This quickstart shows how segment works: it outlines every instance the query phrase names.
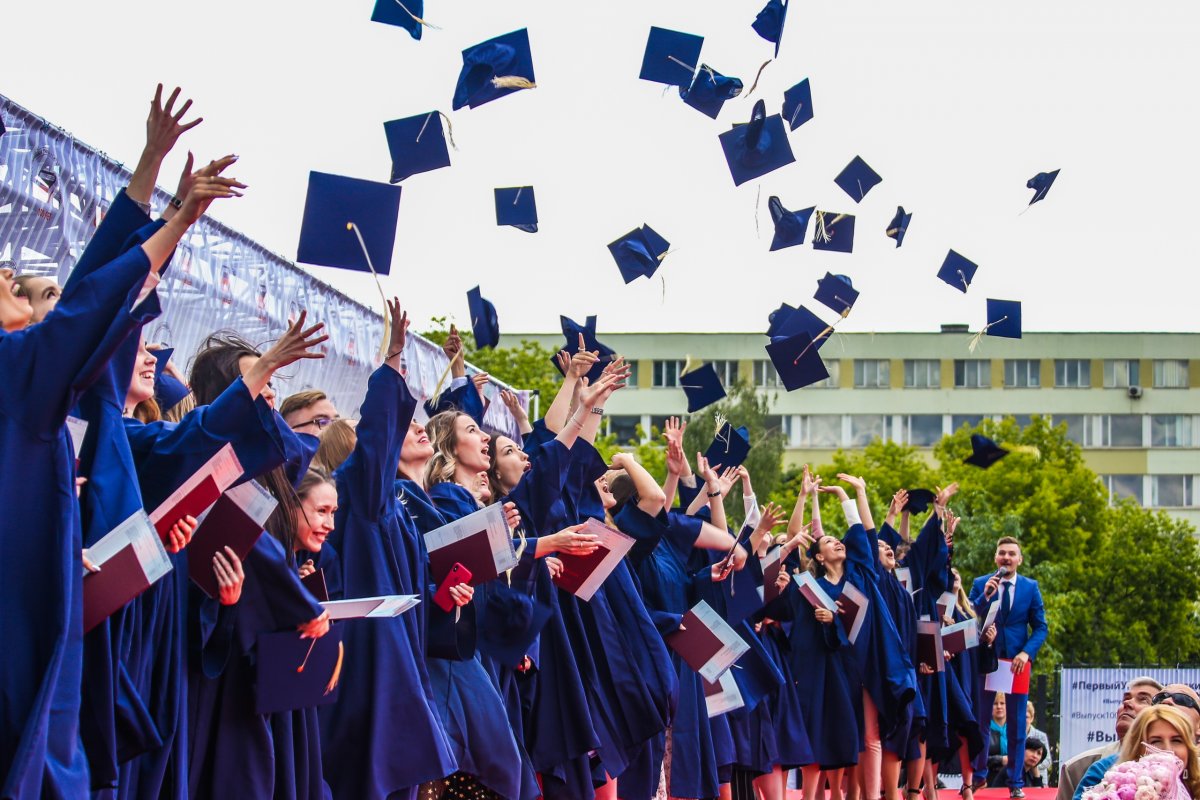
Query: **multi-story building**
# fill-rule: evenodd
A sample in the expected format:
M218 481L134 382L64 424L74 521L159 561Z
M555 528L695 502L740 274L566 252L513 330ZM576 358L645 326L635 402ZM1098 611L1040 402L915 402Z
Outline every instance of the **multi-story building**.
M600 333L600 340L634 362L633 386L611 398L607 423L619 436L630 437L687 408L679 377L687 356L696 364L711 360L727 385L743 378L770 397L771 413L785 436L787 464L823 462L838 448L858 448L879 437L928 449L947 433L987 417L1013 416L1020 422L1038 413L1067 424L1069 437L1082 446L1087 464L1099 474L1113 496L1133 498L1145 506L1163 509L1200 526L1200 333L1026 333L1021 341L985 337L973 354L968 349L969 336L961 326L946 326L941 333L838 333L820 349L830 375L823 383L786 393L764 349L765 335L748 333ZM543 334L505 334L502 345L532 339L553 348L562 346L562 336Z

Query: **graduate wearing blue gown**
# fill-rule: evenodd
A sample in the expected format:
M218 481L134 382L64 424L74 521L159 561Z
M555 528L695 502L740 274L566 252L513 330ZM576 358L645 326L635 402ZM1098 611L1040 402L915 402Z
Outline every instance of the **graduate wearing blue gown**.
M905 647L915 676L917 660L917 613L911 594L896 577L893 570L895 562L894 550L890 542L899 538L889 523L885 522L879 530L879 540L882 546L886 546L891 556L889 560L893 568L889 568L881 559L877 585L881 596L895 625L901 641ZM880 735L883 749L903 761L914 761L922 757L920 745L925 735L925 709L922 695L918 691L913 699L910 725L896 728L890 735Z

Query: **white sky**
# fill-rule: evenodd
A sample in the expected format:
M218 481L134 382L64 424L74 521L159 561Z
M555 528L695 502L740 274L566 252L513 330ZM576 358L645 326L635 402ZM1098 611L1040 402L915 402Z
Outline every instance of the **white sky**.
M810 299L826 269L848 274L863 294L842 330L934 330L942 322L983 323L985 297L1023 300L1025 330L1196 330L1200 275L1192 249L1200 174L1195 87L1200 71L1200 4L1191 0L1069 0L816 2L792 0L779 59L766 68L754 97L734 99L715 122L637 76L650 25L705 35L702 61L749 84L773 48L750 29L761 0L654 0L582 3L575 0L426 0L425 18L443 27L414 42L404 30L369 22L372 0L207 0L203 2L6 3L1 92L120 160L135 163L143 141L145 109L156 81L182 85L206 121L182 140L159 180L172 188L188 147L204 160L231 151L242 155L234 173L252 186L245 198L216 207L213 216L293 259L309 169L386 181L391 169L381 123L437 108L448 112L464 46L528 26L539 88L454 113L454 166L405 180L389 293L398 293L421 327L435 313L467 319L465 291L479 282L508 332L556 330L559 315L599 314L600 331L765 331L767 313L784 300L833 316ZM784 88L810 77L816 118L790 135L797 163L735 189L716 138L762 98L778 114ZM769 254L771 193L792 210L811 206L858 216L853 255L793 248ZM673 248L657 278L623 285L605 244L644 222L668 238ZM495 226L492 188L524 184L535 186L541 231L533 235ZM861 155L885 180L857 207L832 181L855 155ZM933 277L950 247L981 265L966 297ZM379 305L370 278L317 267L313 272L364 302ZM1063 169L1048 198L1018 217L1032 194L1025 180L1055 167ZM899 203L915 215L901 250L882 234ZM758 233L754 202L761 182Z

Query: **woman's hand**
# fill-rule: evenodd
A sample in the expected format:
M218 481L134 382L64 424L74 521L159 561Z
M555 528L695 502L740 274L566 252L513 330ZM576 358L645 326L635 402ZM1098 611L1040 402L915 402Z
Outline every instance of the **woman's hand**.
M782 593L787 587L791 581L791 577L786 569L781 569L778 574L775 582L778 592Z
M579 556L585 556L594 552L600 545L598 535L582 532L585 523L563 528L565 529L538 540L548 552L555 552Z
M587 351L584 335L581 332L578 336L578 349L571 357L569 376L577 380L590 372L591 368L599 359L599 351Z
M387 303L390 320L390 338L388 343L386 359L390 360L399 356L405 349L407 333L410 323L407 312L403 311L398 297L394 297Z
M757 527L757 531L763 533L769 533L776 527L780 525L785 525L789 522L783 515L783 509L775 503L770 502L760 507L760 519Z
M682 476L688 472L688 464L680 442L667 440L666 464L669 474L677 476Z
M696 457L696 473L706 484L710 494L714 492L721 493L721 488L720 479L714 467L709 462L702 453L697 452Z
M192 105L192 100L187 99L176 112L174 105L180 94L180 88L176 87L167 100L166 107L162 105L163 84L158 84L151 104L146 126L146 137L145 152L149 155L156 156L161 160L174 146L181 135L201 123L204 118L199 118L187 123L182 123L182 118Z
M738 479L738 474L737 469L732 467L724 470L719 479L719 484L722 496L727 496L733 485Z
M993 623L986 628L982 633L982 638L985 644L990 644L995 640L997 633L997 629L995 623Z
M866 489L865 479L860 476L854 476L844 473L838 473L838 479L852 486L857 493L862 494Z
M826 624L831 623L834 618L833 612L823 607L814 609L814 615L816 620L821 623Z
M510 530L517 530L521 525L521 518L520 513L515 503L510 501L504 504L505 518Z
M589 383L586 377L581 379L581 387L579 393L579 405L581 413L586 414L591 412L593 408L602 406L612 392L625 386L624 379L628 373L621 374L605 372L595 383Z
M246 184L242 183L235 178L227 178L222 176L198 177L185 199L177 214L172 219L173 223L177 218L185 227L189 227L201 218L216 199L243 197L241 190L248 188Z
M849 500L847 492L842 487L830 485L832 486L818 486L817 491L823 493L832 493L837 497L839 501L844 502Z
M804 464L802 472L801 491L801 496L806 496L810 495L816 490L817 482L811 472L808 464Z
M315 565L312 559L309 559L299 566L298 574L301 579L305 578L315 573L316 571Z
M193 172L194 160L193 154L189 150L184 168L180 176L175 193L175 197L181 199L186 198L200 179L215 177L220 175L224 170L237 161L238 155L229 155L210 162L205 166ZM161 217L165 220L169 220L177 213L177 209L171 204L164 211Z
M560 371L562 372L565 378L570 376L571 358L570 354L564 350L560 350L555 355L556 362Z
M750 473L744 465L739 465L736 469L737 477L742 481L742 491L743 497L750 497L754 495L752 486Z
M320 616L297 626L301 639L314 639L323 637L330 630L330 616L328 611L324 611Z
M473 598L474 588L467 583L461 583L449 588L448 592L455 605L460 608L470 603Z
M664 425L663 436L668 444L675 442L682 448L683 437L687 426L687 421L682 421L677 417L668 417Z
M636 459L632 454L624 451L618 451L611 456L609 469L614 470L627 470L630 463L636 463Z
M470 379L474 387L480 398L481 403L485 411L490 404L490 401L485 392L485 388L489 381L489 374L485 372L479 372L471 375Z
M304 326L308 311L302 310L296 320L290 324L287 330L263 355L255 365L256 368L260 363L271 375L277 370L303 359L316 359L325 358L324 353L315 348L327 341L330 337L321 333L325 323L319 322L306 330Z
M785 558L787 554L795 550L806 552L815 540L812 534L813 524L810 520L804 527L782 545L786 551L780 556Z
M949 508L947 508L943 520L943 533L945 542L948 547L953 547L954 533L960 518L953 513Z
M545 558L546 567L552 580L555 579L562 575L564 570L563 562L559 559L553 556L549 556Z
M96 573L101 571L100 567L90 560L90 555L88 549L84 548L81 553L82 557L82 563L86 571L90 573Z
M927 664L921 661L918 666L918 670L919 674L924 675L931 675L935 673L934 668Z
M519 423L528 422L528 415L526 410L521 404L519 399L515 393L508 389L500 389L500 395L501 401L513 417Z
M935 487L936 495L934 502L935 505L944 507L948 503L949 499L957 493L959 486L957 482L953 482L945 488Z
M889 516L893 518L903 512L904 508L908 502L908 492L904 489L900 489L892 497L889 507Z
M191 516L185 516L176 522L169 531L165 545L168 552L174 554L178 553L189 544L198 526L197 520Z
M221 605L234 605L239 601L244 581L244 574L241 561L231 547L226 546L223 553L218 551L213 555L213 570L218 584L218 600Z

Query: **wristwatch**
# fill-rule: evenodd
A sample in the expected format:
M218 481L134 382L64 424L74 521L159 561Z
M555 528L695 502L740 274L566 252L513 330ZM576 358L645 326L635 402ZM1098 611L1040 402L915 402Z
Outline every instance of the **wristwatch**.
M594 407L590 410L592 414L601 415L601 417L604 413L604 409L600 407Z
M183 203L182 199L177 196L173 196L169 202L169 205L179 211Z

